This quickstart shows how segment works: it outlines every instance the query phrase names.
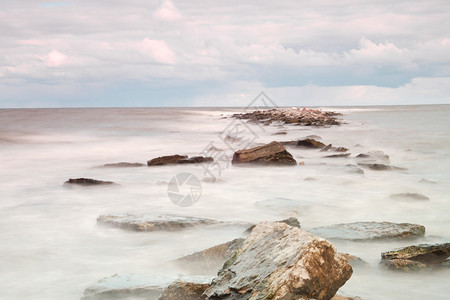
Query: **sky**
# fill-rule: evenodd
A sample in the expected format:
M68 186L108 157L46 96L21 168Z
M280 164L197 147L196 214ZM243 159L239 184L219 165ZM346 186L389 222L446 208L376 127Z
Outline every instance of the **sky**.
M247 106L262 90L279 106L395 105L450 103L450 0L317 0L313 1L295 0L274 1L162 0L76 0L70 1L0 0L0 108L27 107L109 107L184 106Z

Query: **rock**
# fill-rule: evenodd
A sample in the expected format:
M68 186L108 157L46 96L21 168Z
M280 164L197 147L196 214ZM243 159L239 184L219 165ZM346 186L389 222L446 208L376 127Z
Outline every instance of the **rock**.
M106 164L99 167L106 168L119 168L136 167L142 167L146 164L138 163L120 162L118 163L114 163Z
M330 144L324 147L324 148L319 151L321 152L326 152L330 149L332 148L332 144Z
M334 149L334 151L339 152L346 152L350 149L343 147L338 147Z
M115 273L115 275L102 279L92 286L85 289L83 296L80 300L95 300L124 299L145 300L152 299L156 300L160 295L164 286L166 286L176 279L175 277L160 276L148 277L142 277L132 274L119 275Z
M415 261L427 265L436 265L441 263L445 261L450 255L450 243L445 243L443 244L433 244L435 245L425 244L415 245L386 252L381 254L382 260L398 260L398 259Z
M359 297L355 297L353 296L349 297L338 295L336 295L329 300L363 300Z
M317 181L317 179L312 177L308 177L304 178L304 181Z
M352 269L345 258L337 252L333 246L325 240L314 236L298 228L281 223L262 222L256 226L243 244L224 265L205 293L208 299L300 299L301 296L319 299L329 299L334 296L336 292L352 275Z
M391 260L382 260L381 265L382 265L388 269L392 270L403 271L414 271L423 270L428 268L428 266L422 263L416 261L404 259L395 259Z
M364 171L355 165L351 164L347 164L345 167L345 170L350 173L363 174L364 174Z
M317 135L307 135L309 136L304 137L308 139L309 137L309 139L322 140L322 137Z
M215 160L211 157L196 156L185 159L182 159L178 161L178 164L186 164L203 163L210 163L214 161Z
M436 184L436 182L423 178L419 181L419 183L428 184Z
M367 240L392 239L411 239L423 236L425 233L425 227L421 225L406 223L376 222L357 222L353 223L346 223L329 226L314 228L310 230L311 233L326 239L341 239L358 241Z
M232 164L238 164L247 163L269 165L296 165L296 162L292 155L289 153L281 143L274 141L270 143L265 145L243 150L239 150L234 153L232 161Z
M350 153L345 153L343 154L337 154L324 156L324 158L347 158L352 154Z
M97 218L97 223L102 225L135 231L177 231L201 225L209 225L225 223L211 219L191 217L174 215L166 214L168 215L141 215L125 214L123 215L102 215Z
M397 193L399 194L394 194L390 195L390 198L394 199L407 200L430 200L427 196L417 193Z
M311 148L323 148L327 146L321 142L318 141L313 139L303 139L305 140L301 140L297 141L296 146L300 147Z
M172 155L168 156L164 156L152 159L147 162L147 165L150 166L171 165L169 164L192 164L197 163L212 162L215 160L211 157L196 156L194 157L188 158L188 156L184 155Z
M63 184L68 185L78 185L85 186L104 185L111 185L115 183L110 181L105 181L87 178L77 178L75 179L70 179L68 180Z
M164 165L173 164L177 164L180 160L189 158L185 155L170 155L168 156L163 156L152 159L148 161L147 160L147 165L150 166Z
M163 291L161 295L158 300L203 300L207 298L203 294L206 289L210 287L210 283L198 283L178 281L171 284L166 288Z
M347 260L349 264L353 267L364 266L369 266L369 264L365 261L358 257L350 254L345 253L341 253Z
M239 238L241 239L235 239L231 241L188 255L169 262L169 266L181 269L191 275L215 275L222 266L225 261L229 259L234 252L241 246L245 239Z
M285 131L281 131L277 132L272 134L273 135L285 135L289 132Z
M355 157L358 161L366 163L383 164L390 164L390 159L388 155L384 154L384 152L380 151L371 151L369 152L364 154L360 154Z
M359 166L370 169L378 171L385 170L408 170L405 168L391 166L383 164L375 163L358 163Z
M296 227L300 229L301 227L301 225L297 218L291 217L290 218L279 221L277 221L277 222L286 224L290 226ZM244 233L249 234L256 226L257 225L253 225L249 227Z

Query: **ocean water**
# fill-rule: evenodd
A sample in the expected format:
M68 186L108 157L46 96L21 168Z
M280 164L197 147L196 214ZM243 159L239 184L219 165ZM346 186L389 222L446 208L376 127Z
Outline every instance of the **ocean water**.
M174 214L212 218L226 221L251 222L282 219L293 216L299 219L304 229L344 222L369 221L409 222L425 225L426 236L416 241L333 242L339 251L356 255L369 263L368 267L355 269L352 277L341 289L345 294L359 296L365 299L448 299L450 269L416 273L387 272L379 266L380 254L385 251L412 244L450 242L450 105L423 106L341 107L322 107L342 113L346 124L338 127L322 128L277 125L259 126L245 123L238 126L252 136L254 144L298 139L310 135L319 135L324 143L348 148L353 156L378 149L389 155L392 165L408 169L403 171L365 171L364 175L346 172L345 164L355 163L353 159L327 159L317 150L287 149L301 165L287 168L273 167L234 167L224 160L214 182L205 180L205 169L197 165L130 168L94 168L104 164L124 161L144 163L151 158L172 154L198 155L211 145L224 150L229 159L234 151L224 141L222 132L236 124L232 119L223 117L241 110L237 108L170 108L0 109L0 189L0 299L79 299L86 288L102 278L116 274L138 274L148 276L168 273L163 262L242 236L243 226L205 227L178 232L137 233L98 226L95 219L100 215L129 213L148 214ZM167 196L167 183L180 172L190 172L202 181L202 194L197 203L189 207L177 207ZM84 177L114 181L120 185L90 188L63 188L66 179ZM430 197L429 201L395 201L388 196L395 193L419 193ZM273 135L280 131L287 131L287 135ZM422 178L435 183L419 183Z

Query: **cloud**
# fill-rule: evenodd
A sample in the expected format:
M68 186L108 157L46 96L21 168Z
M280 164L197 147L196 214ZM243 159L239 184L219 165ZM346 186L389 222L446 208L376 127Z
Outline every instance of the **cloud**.
M173 3L169 0L164 0L156 11L154 12L153 16L158 19L168 21L176 21L180 19L181 15L178 10Z
M176 58L175 54L168 46L165 41L161 40L153 40L146 38L141 41L142 42L137 43L137 50L141 52L143 55L152 57L156 62L163 64L167 64L171 65L176 63Z
M53 50L44 57L42 59L45 65L52 67L57 67L61 66L67 62L68 58L67 56L55 50Z

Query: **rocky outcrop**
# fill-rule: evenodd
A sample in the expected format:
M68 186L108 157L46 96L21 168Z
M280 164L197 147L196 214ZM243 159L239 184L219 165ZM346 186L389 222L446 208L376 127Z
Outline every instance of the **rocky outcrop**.
M114 163L106 164L102 166L99 167L102 168L121 168L138 167L142 167L146 165L142 163L134 163L124 162L120 162L118 163Z
M189 158L185 155L171 155L169 156L163 156L152 159L148 161L147 160L147 165L150 166L159 166L163 165L180 164L190 164L205 163L209 163L214 161L215 160L211 157L196 156Z
M226 223L211 219L172 215L141 215L125 214L123 215L102 215L97 218L97 223L101 225L135 231L177 231L201 225L225 224Z
M387 155L382 151L371 151L369 152L360 154L355 157L356 160L363 163L382 164L390 164L390 159L388 155Z
M351 277L352 269L345 258L337 252L333 246L325 240L314 236L307 232L283 223L262 222L255 227L243 244L224 265L205 293L208 299L299 299L309 297L319 299L329 299L333 297L338 289Z
M433 244L435 245L423 244L410 246L403 248L382 253L381 255L382 259L381 263L389 269L395 270L410 271L425 269L438 266L446 261L449 256L450 258L450 243L445 243L443 244Z
M321 149L327 146L323 143L314 139L308 138L306 139L305 139L297 141L296 146L299 147L307 148L320 149Z
M111 181L106 181L93 179L89 178L77 178L75 179L70 179L65 182L64 185L68 186L73 185L87 186L106 185L111 185L115 183Z
M403 200L430 200L429 197L426 196L418 193L397 193L399 194L394 194L390 195L390 198L394 199Z
M210 283L198 283L190 282L176 281L168 286L168 287L164 289L161 295L158 300L203 300L207 298L203 294L206 289L210 287Z
M346 223L329 226L314 228L309 231L318 236L328 239L342 239L359 241L366 240L393 239L411 239L420 237L425 234L425 227L421 225L406 223L376 222L357 222L353 223Z
M236 165L246 163L266 165L296 165L296 162L292 155L289 153L281 143L274 141L270 143L265 145L243 150L239 150L235 152L233 156L232 163Z
M233 118L248 120L257 123L261 123L265 125L269 125L273 122L280 122L284 124L292 124L306 126L321 126L340 125L342 122L335 117L341 114L334 112L302 108L304 109L294 108L285 108L281 109L274 109L250 112L248 113L241 113L232 115Z

